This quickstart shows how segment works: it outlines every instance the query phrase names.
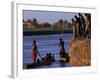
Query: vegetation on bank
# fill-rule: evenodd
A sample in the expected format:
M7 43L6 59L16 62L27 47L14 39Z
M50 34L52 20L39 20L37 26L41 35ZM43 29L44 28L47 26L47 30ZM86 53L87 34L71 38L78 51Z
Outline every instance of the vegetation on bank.
M91 41L91 40L87 38L83 38L85 39L74 39L71 41L69 53L70 55L70 62L71 66L90 66L91 64L91 43L90 45Z
M57 21L53 22L55 23L43 22L45 21L37 22L39 21L35 18L31 19L33 20L30 19L25 21L24 19L23 22L23 32L28 31L49 31L47 30L56 31L60 31L72 29L72 27L71 23L66 20L61 19Z

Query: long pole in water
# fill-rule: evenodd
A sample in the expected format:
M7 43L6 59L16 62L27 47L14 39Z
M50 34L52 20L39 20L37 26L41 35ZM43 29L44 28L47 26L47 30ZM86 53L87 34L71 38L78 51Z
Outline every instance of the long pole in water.
M37 52L40 58L42 59L38 50L37 51Z

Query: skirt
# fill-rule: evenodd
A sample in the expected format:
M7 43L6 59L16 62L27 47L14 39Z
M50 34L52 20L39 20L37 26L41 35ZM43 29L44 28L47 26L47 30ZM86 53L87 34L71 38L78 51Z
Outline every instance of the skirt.
M33 61L36 60L37 55L35 50L32 50L32 54L31 57Z

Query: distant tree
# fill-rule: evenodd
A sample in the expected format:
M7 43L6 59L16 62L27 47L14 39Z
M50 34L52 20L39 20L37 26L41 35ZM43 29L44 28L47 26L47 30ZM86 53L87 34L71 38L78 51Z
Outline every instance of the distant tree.
M62 29L63 21L61 18L58 22L58 29L61 30Z
M23 18L23 23L25 23L25 20Z
M72 28L72 26L70 22L68 22L68 26L71 30Z
M62 19L58 22L60 22L60 28L62 35L63 33L64 23Z
M68 26L68 21L66 19L64 22L64 28L67 28Z
M36 23L37 23L37 19L35 18L33 18L33 22Z
M53 29L53 30L57 31L58 29L58 22L51 24L51 26Z
M68 22L66 19L64 22Z
M28 19L27 22L30 22L32 20Z
M40 28L40 24L38 22L36 18L33 18L32 23L33 21L33 25L36 27L34 28Z
M47 23L46 22L45 26L50 28L51 26L51 24Z
M62 25L63 21L62 18L61 20L59 20Z

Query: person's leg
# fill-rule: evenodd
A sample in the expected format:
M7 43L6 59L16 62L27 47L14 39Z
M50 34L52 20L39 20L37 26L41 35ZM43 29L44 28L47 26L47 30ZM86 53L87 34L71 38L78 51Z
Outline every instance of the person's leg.
M86 31L86 39L88 36L88 31Z
M83 25L83 37L85 37L85 25Z
M82 25L80 25L80 37L82 37Z
M35 58L34 61L34 65L36 61L36 60Z
M77 26L77 37L79 37L79 26Z
M84 35L84 28L82 24L82 38Z
M79 25L79 29L77 30L79 30L78 35L79 39L81 35L81 30Z
M91 28L89 31L89 38L91 38Z
M36 60L37 56L35 52L34 57L34 63L36 63Z

